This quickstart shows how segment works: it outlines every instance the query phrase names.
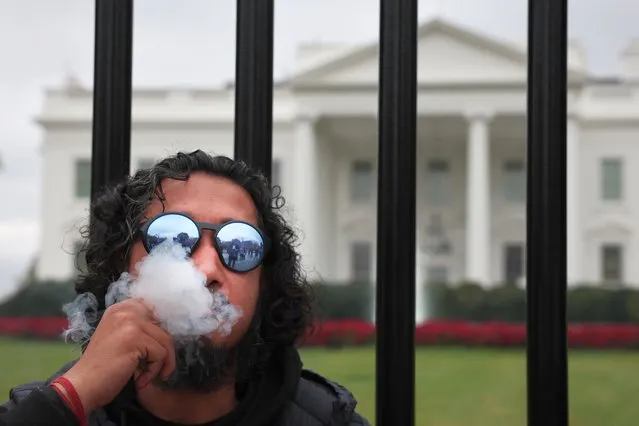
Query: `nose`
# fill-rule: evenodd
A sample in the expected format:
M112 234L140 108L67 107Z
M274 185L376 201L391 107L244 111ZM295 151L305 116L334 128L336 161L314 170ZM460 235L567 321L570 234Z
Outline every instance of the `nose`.
M205 275L207 285L219 285L222 281L224 273L224 267L216 249L214 244L213 237L210 233L204 233L195 250L191 255L191 258L196 268Z

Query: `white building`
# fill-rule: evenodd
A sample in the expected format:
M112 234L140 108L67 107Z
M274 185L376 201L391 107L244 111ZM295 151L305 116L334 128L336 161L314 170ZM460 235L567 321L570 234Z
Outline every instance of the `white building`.
M418 239L423 247L428 229L445 237L444 250L428 258L420 255L418 276L455 281L467 279L489 284L520 279L524 271L526 173L525 169L527 56L525 48L507 44L436 19L421 26L419 34L418 153ZM276 86L274 96L274 179L281 184L293 216L304 231L303 255L308 267L327 281L375 278L378 58L377 44L361 46L307 45L300 47L298 66L292 77ZM639 191L633 192L628 182L639 181L639 42L634 43L620 56L622 73L609 81L588 77L584 50L578 44L571 44L569 56L568 178L569 272L570 282L639 282L639 239ZM47 92L39 122L44 128L42 245L37 272L41 278L66 278L74 272L71 252L79 236L76 229L87 217L91 139L92 93L72 84ZM233 156L234 88L185 90L168 88L133 90L132 163L135 169L174 151L200 149Z

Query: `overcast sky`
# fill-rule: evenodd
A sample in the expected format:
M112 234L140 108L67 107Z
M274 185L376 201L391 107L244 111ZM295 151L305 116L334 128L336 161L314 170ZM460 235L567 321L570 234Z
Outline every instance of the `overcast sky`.
M67 74L73 72L84 84L91 85L93 62L94 0L0 0L0 157L4 167L0 174L0 294L8 292L38 250L40 211L40 129L32 122L41 105L43 88L60 85ZM231 81L234 75L235 33L235 0L135 0L134 85L151 86L165 85L212 86ZM377 39L379 18L378 0L276 0L275 47L275 77L290 73L296 46L301 42L365 42ZM570 37L579 39L587 49L590 72L597 75L614 75L618 70L618 53L634 38L639 38L639 0L572 0L570 4ZM498 39L525 42L527 23L527 1L521 0L420 0L420 19L424 21L438 14L457 23L483 32Z

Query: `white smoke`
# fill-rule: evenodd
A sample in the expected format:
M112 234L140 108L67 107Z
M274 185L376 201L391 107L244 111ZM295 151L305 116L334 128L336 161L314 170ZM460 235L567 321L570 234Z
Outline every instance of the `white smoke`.
M90 337L94 330L91 324L94 324L97 317L98 302L95 296L90 293L83 293L72 302L63 306L63 311L67 314L69 322L69 328L63 334L65 340L70 340L79 343L85 343Z
M136 274L123 273L119 279L110 285L105 299L107 307L129 298L141 299L153 307L155 318L166 331L176 338L191 338L201 336L216 331L223 335L228 335L243 313L241 308L231 305L226 297L218 291L212 292L206 286L206 278L194 265L180 245L166 241L158 246L136 266ZM77 297L75 301L65 306L64 311L68 315L70 326L65 332L65 338L81 343L89 339L93 331L90 324L95 318L98 304L96 298L90 294L84 294Z

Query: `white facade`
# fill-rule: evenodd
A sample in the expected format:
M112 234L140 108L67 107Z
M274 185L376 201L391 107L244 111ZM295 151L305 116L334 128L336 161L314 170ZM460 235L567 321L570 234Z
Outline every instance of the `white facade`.
M442 238L426 239L428 228L443 237L445 250L434 256L419 255L419 277L455 281L468 279L489 285L516 278L523 273L525 235L526 49L505 44L436 19L420 27L418 114L418 245L432 245ZM309 271L330 282L375 276L378 59L378 45L361 46L309 45L300 47L298 69L293 77L275 86L273 139L276 180L281 184L291 218L303 231L303 256ZM639 264L631 261L639 256L639 194L628 184L639 179L639 47L636 43L621 55L623 73L609 82L588 78L583 49L572 44L569 52L568 137L568 267L570 283L615 281L639 284ZM76 161L90 158L92 99L91 91L72 85L47 92L39 121L45 130L43 147L44 163L43 181L42 246L38 267L40 278L65 278L73 273L72 245L79 238L77 229L87 217L88 198L76 195L76 183L86 173ZM181 150L198 149L233 156L234 88L187 90L166 88L133 90L132 166Z

